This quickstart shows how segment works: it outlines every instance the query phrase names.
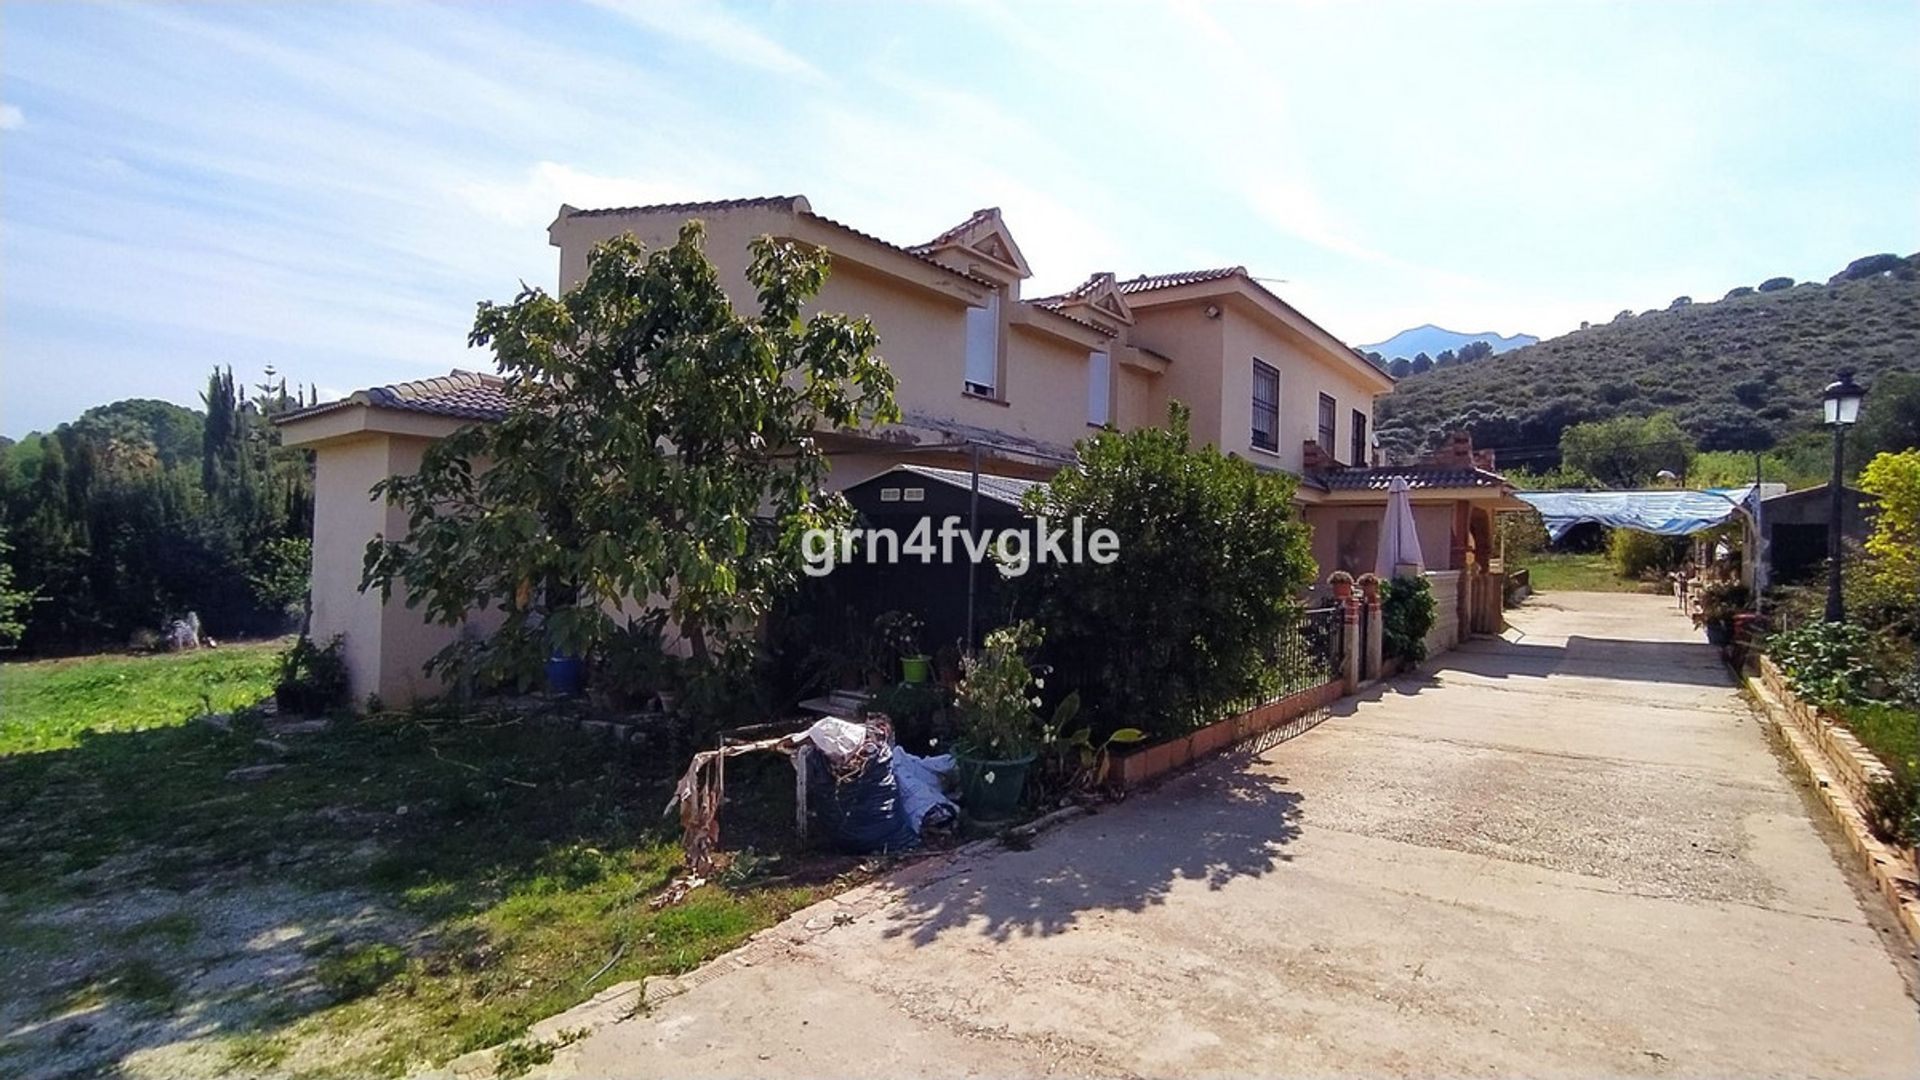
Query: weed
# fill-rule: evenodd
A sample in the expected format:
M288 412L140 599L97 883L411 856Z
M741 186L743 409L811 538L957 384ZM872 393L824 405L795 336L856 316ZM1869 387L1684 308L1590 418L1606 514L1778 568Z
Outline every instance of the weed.
M401 949L387 943L363 943L323 957L316 968L316 978L334 1000L342 1003L372 994L407 969L407 956Z

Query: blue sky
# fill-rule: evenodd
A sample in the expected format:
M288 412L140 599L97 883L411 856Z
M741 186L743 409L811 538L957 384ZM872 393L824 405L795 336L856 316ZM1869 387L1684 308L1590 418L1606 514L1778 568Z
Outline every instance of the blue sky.
M980 206L999 205L1037 272L1028 293L1070 285L1094 270L1134 273L1241 263L1349 342L1375 341L1416 323L1549 335L1686 294L1705 299L1776 274L1823 279L1859 254L1920 249L1920 3L1135 5L653 3L416 5L294 4L38 5L0 5L0 432L16 436L124 396L193 401L210 365L230 364L249 382L267 365L330 392L487 364L463 344L475 300L510 297L520 280L551 287L557 263L543 230L563 200L580 206L802 192L820 212L903 243L922 240Z

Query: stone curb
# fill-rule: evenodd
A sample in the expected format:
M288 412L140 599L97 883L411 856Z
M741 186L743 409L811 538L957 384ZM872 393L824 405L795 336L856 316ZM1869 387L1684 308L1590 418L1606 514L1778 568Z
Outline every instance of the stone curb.
M1867 871L1906 932L1910 948L1920 948L1920 876L1910 855L1878 839L1871 831L1853 792L1855 778L1881 767L1878 761L1848 761L1837 764L1831 756L1836 743L1805 729L1804 708L1793 708L1798 702L1783 701L1762 677L1744 676L1746 687L1762 706L1769 722L1779 731L1795 761L1833 817L1862 866Z

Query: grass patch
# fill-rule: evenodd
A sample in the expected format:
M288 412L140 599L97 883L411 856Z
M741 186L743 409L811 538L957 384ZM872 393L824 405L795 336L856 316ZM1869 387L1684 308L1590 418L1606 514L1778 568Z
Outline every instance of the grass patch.
M1898 777L1911 785L1920 781L1920 719L1920 712L1913 706L1884 704L1842 705L1828 708L1850 731Z
M1568 592L1643 592L1643 583L1620 577L1606 553L1585 554L1541 552L1528 555L1522 565L1528 570L1532 591L1539 593Z
M408 957L400 948L384 943L362 943L325 956L318 963L315 974L318 981L335 1001L350 1001L373 993L406 970Z
M87 732L130 732L180 724L209 707L222 712L255 702L273 690L278 655L289 643L284 639L171 654L100 656L0 664L0 755L63 749L75 746Z
M134 730L74 729L68 745L0 756L0 891L8 920L99 904L145 889L173 890L216 901L228 887L285 886L366 896L373 921L406 927L368 945L368 932L319 930L287 976L323 993L300 993L294 981L260 988L265 1007L227 1047L241 1073L270 1073L290 1054L302 1067L356 1076L395 1076L472 1050L523 1038L529 1025L620 981L686 972L843 883L831 875L852 862L802 859L791 849L791 770L781 758L728 764L728 843L767 853L752 870L695 890L683 903L657 911L647 904L681 868L677 822L659 814L688 748L617 746L558 725L508 717L421 714L352 721L264 748L250 735L179 723ZM196 941L218 930L187 915L162 915L102 939L17 932L18 955L52 970L114 948L132 955L70 994L193 1008L191 958L182 950L145 953L154 942ZM224 649L188 660L225 660L245 673L257 659L246 650ZM255 780L228 780L231 770L270 761L286 767ZM86 685L85 661L64 661L62 677ZM114 1071L112 1061L93 1061L83 1071ZM95 662L108 669L130 662L113 656ZM50 986L41 1007L57 1004L58 986Z

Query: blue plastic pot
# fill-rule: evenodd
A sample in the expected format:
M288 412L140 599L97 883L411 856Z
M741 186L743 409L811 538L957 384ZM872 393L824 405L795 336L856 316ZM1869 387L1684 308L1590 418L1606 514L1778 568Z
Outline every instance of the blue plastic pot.
M578 696L583 690L585 679L585 662L581 657L555 655L548 660L545 666L546 681L549 691L555 694L569 697Z

